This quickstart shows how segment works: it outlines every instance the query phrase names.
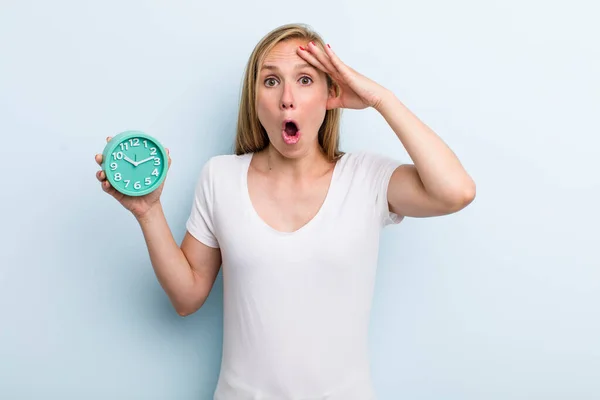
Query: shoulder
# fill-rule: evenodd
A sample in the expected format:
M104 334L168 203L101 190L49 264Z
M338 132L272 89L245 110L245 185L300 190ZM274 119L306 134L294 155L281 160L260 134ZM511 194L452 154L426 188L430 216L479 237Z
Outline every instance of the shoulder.
M247 161L251 154L235 155L237 154L222 154L211 156L205 163L203 168L216 169L226 169L235 168Z
M391 175L396 168L401 165L400 161L385 155L369 151L357 151L344 154L341 160L342 169L354 175L363 176L366 178L372 178L375 176L383 174L386 175Z
M237 154L222 154L220 155L211 156L202 166L200 176L200 180L217 181L228 178L230 178L234 175L239 173L240 171L249 160L252 154L235 155Z
M235 195L235 191L239 189L239 185L240 179L243 179L247 166L251 159L252 153L241 155L229 154L214 155L207 159L202 166L196 179L195 188L195 196L204 198L208 200L213 200L218 197Z
M369 208L381 226L391 223L396 223L402 220L402 218L390 212L387 195L391 178L395 170L401 165L400 161L391 157L373 152L367 151L356 151L358 152L345 153L341 160L342 177L341 181L346 185L348 191L364 202L365 206Z

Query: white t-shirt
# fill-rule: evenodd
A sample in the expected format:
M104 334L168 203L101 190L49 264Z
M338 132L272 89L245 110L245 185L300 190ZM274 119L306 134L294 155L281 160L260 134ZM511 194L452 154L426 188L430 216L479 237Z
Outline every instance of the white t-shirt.
M398 162L385 157L364 152L345 154L336 164L327 196L317 215L307 224L293 233L279 232L267 225L255 211L248 193L247 176L252 154L215 156L205 164L197 184L192 210L186 226L191 235L207 245L221 249L224 292L224 322L222 363L214 400L375 400L370 374L368 347L368 324L378 256L380 232L385 225L401 222L402 217L389 212L387 197L388 181Z

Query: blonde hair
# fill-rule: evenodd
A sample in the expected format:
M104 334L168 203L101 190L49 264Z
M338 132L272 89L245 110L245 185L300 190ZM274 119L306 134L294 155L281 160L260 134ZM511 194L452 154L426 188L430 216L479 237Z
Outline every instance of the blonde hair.
M260 67L269 51L279 43L286 40L297 39L312 41L318 46L324 48L325 44L320 36L305 24L286 24L271 31L258 42L250 56L245 71L240 100L235 143L235 153L239 155L263 150L268 146L269 140L268 136L258 117L256 105L257 85L257 78ZM339 149L339 137L341 109L335 109L327 110L322 124L318 133L318 141L322 151L329 161L333 161L343 154ZM339 88L327 73L328 90L334 90L337 96L339 93Z

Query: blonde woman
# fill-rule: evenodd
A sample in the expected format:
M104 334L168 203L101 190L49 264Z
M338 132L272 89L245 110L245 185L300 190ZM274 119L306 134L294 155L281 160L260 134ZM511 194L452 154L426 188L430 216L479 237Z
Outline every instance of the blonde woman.
M398 223L405 217L441 216L461 210L475 198L475 184L451 150L390 91L347 66L323 40L306 26L294 24L280 27L267 34L255 47L247 65L239 110L235 154L214 156L205 164L199 178L185 237L180 247L175 243L160 204L160 190L141 198L125 198L110 187L103 172L97 173L103 189L134 214L142 229L156 276L180 315L189 315L199 309L206 299L222 266L224 293L223 354L220 375L214 396L215 400L354 400L375 399L369 368L367 332L377 260L380 231L385 225ZM392 159L367 152L343 153L338 147L341 108L364 109L369 107L378 111L409 153L415 165L402 164Z

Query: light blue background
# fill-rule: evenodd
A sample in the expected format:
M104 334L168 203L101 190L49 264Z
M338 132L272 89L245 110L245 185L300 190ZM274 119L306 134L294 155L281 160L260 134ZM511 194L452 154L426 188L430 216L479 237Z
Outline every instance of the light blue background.
M271 29L287 22L307 22L317 29L346 63L389 88L453 148L478 184L477 200L460 214L427 220L410 219L385 231L371 325L372 369L380 399L475 400L600 399L600 237L598 233L600 196L599 161L600 59L598 9L592 2L495 1L329 2L74 1L3 1L0 6L0 131L2 142L0 289L0 399L210 399L217 377L221 351L222 293L220 278L204 309L186 318L178 317L155 279L139 227L131 215L99 189L93 155L102 151L105 137L129 129L141 129L160 138L171 151L173 162L162 198L167 217L177 242L182 239L198 172L209 156L231 151L242 72L254 44ZM398 140L376 111L346 111L343 118L343 150L370 149L410 161Z

